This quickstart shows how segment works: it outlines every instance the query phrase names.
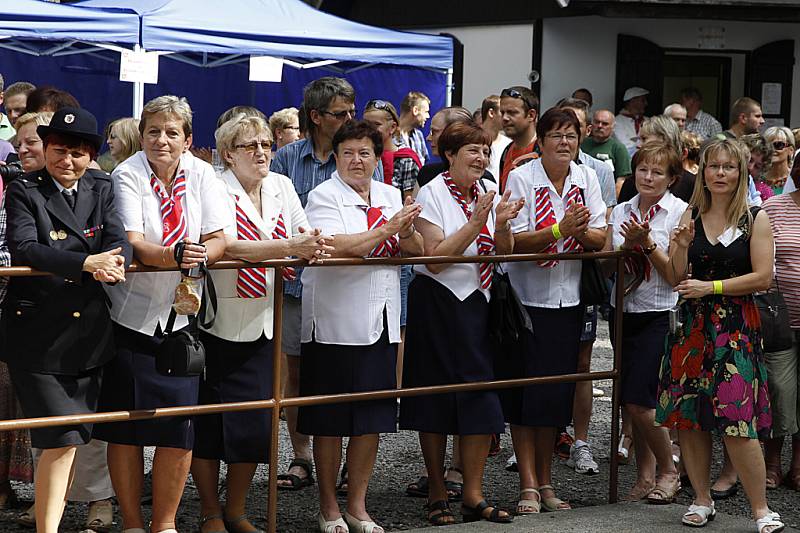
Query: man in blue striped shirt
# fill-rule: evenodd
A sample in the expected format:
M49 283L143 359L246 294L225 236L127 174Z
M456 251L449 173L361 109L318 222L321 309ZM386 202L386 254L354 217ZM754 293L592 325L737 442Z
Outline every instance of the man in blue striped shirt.
M329 179L336 168L331 139L341 126L355 117L355 91L349 82L342 78L334 77L323 77L309 83L304 90L303 111L306 115L307 130L304 138L279 149L272 160L270 170L290 178L304 208L309 192L321 183ZM282 340L282 351L287 357L287 381L285 391L286 397L297 396L299 389L299 369L302 287L299 268L297 280L286 282L284 292ZM295 490L312 485L312 454L309 437L296 432L297 408L286 408L287 423L294 452L294 459L287 474L278 475L278 489ZM383 181L382 165L377 165L375 179Z

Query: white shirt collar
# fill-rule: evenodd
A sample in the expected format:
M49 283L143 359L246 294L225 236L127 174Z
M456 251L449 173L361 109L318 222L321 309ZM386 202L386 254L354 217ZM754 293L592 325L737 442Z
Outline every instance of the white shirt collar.
M564 191L568 191L572 185L577 185L580 189L585 189L587 185L585 175L579 165L574 162L570 162L569 171L564 183ZM538 188L547 187L556 190L544 169L540 159L536 159L531 164L533 171L533 188Z
M342 201L342 205L351 206L361 206L385 208L391 205L390 198L386 197L383 188L375 186L375 181L370 179L370 205L368 206L366 201L349 185L344 181L338 173L338 171L334 171L331 176L339 185L340 195Z
M62 185L54 178L50 177L60 193L66 190L72 191L73 193L77 192L79 180L74 183L70 188L66 188Z

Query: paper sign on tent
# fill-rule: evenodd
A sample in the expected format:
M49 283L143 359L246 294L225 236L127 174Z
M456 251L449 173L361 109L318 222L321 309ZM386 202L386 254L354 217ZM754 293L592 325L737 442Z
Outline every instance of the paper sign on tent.
M120 71L120 81L135 82L139 82L151 84L156 84L158 80L159 54L140 51L126 51L121 52Z
M250 56L249 67L249 81L276 82L282 82L283 61L283 57L261 56Z

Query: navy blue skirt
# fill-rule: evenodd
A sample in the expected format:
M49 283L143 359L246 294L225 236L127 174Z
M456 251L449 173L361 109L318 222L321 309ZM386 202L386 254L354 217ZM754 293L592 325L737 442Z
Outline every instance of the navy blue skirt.
M25 418L36 418L52 416L88 414L96 412L102 376L102 368L98 367L83 372L77 376L46 374L17 369L13 366L9 366L10 379ZM31 442L32 447L46 449L87 444L92 437L92 423L66 426L35 428L30 430Z
M114 334L117 347L117 356L104 366L104 376L98 411L149 410L161 407L188 406L197 405L198 397L199 377L173 377L160 375L155 369L155 353L164 338L158 331L152 336L137 332L115 323ZM192 450L194 443L194 424L191 417L167 417L158 419L109 423L94 425L93 438L116 444L140 446L160 446Z
M655 410L657 403L657 394L661 361L665 350L665 342L669 326L669 311L661 312L623 313L623 326L621 372L621 404L634 404ZM614 316L613 312L609 325L612 343L615 337Z
M385 323L383 334L374 344L366 346L350 346L318 343L314 341L302 344L299 391L299 396L309 396L396 389L397 344L389 343L388 329ZM351 402L299 407L298 430L302 434L320 436L357 436L371 434L396 432L397 402L393 397L385 400Z
M518 345L519 352L514 359L514 367L509 378L538 377L571 374L576 372L580 338L583 324L584 306L578 306L566 308L552 308L526 307L533 325L533 334L525 330ZM575 383L534 385L501 391L505 419L509 424L536 427L564 427L570 424L572 417Z
M225 340L208 333L201 332L201 338L206 351L206 376L200 382L199 405L271 399L273 388L273 342L264 336L252 342L234 342ZM195 417L195 440L193 455L198 458L221 460L227 463L269 463L271 428L271 410L259 410L219 413Z
M489 304L478 289L462 302L446 287L428 275L417 275L411 283L409 291L407 328L404 353L403 388L495 380L492 350L488 330ZM503 414L498 394L493 391L481 391L410 397L401 399L400 428L429 433L460 435L476 435L500 433L504 430Z

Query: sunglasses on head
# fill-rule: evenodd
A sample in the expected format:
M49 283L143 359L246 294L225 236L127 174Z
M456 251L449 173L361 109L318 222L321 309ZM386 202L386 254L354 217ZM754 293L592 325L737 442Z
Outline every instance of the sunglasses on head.
M773 148L778 151L782 150L787 147L790 146L788 143L781 141L776 141L772 143Z
M388 108L388 104L386 101L378 99L373 99L366 104L365 109L373 109L384 110Z
M510 97L514 98L521 99L528 109L532 109L534 107L528 99L520 92L513 88L509 88L501 91L501 97Z

